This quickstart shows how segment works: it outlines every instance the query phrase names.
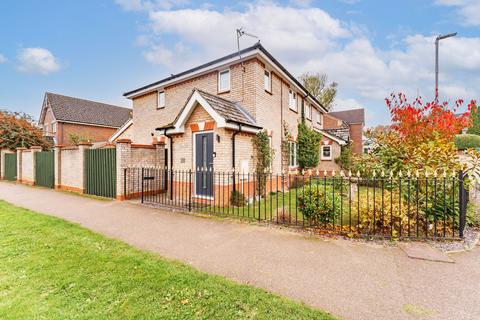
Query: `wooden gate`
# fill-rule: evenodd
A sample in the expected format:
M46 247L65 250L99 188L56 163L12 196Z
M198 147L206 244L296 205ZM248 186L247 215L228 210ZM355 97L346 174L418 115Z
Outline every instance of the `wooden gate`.
M17 178L17 154L15 153L8 153L6 154L5 155L5 165L4 178L7 180L15 181Z
M110 148L108 149L98 149L86 150L85 169L85 191L87 194L105 197L114 198L116 197L116 148Z
M54 188L54 155L54 151L46 151L42 152L35 152L35 180L37 185L50 188Z

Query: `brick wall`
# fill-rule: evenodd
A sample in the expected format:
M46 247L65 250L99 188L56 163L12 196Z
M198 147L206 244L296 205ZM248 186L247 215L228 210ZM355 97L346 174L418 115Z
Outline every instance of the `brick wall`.
M60 162L59 171L55 173L60 174L59 179L60 183L56 184L56 188L60 189L64 189L73 191L84 192L83 177L84 155L81 151L79 147L66 147L64 148L59 148L57 152L61 152L60 158Z
M357 123L355 124L350 124L350 138L352 142L352 151L359 154L363 153L363 124L361 123Z
M106 141L118 130L115 128L110 128L94 126L78 124L62 123L58 123L57 128L57 144L68 146L73 145L70 139L70 134L75 134L80 137L88 139L91 142L97 142Z
M34 155L32 151L30 150L24 150L21 152L22 160L22 171L21 182L27 184L33 185L34 183Z

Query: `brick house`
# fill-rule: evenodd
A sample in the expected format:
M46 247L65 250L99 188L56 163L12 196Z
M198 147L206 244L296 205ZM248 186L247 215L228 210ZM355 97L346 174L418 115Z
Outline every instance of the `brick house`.
M334 160L340 155L341 146L347 144L349 137L340 137L323 129L324 117L327 111L303 86L295 77L291 74L258 42L253 46L167 78L125 93L124 96L133 101L133 122L130 135L133 142L140 144L150 144L155 141L165 141L168 152L167 167L182 170L193 170L204 167L218 171L253 172L255 164L252 137L262 129L269 133L271 146L275 153L271 171L277 173L295 171L298 165L296 144L297 126L303 117L308 125L323 135L319 170L328 170L339 169ZM284 133L285 126L290 132L290 155L282 155L282 144L285 140Z
M325 116L324 126L324 130L349 140L351 144L353 153L363 153L363 131L365 123L365 113L363 108L349 110L330 112Z
M41 112L39 122L43 129L44 135L52 139L55 145L71 145L73 144L70 138L72 134L92 142L106 141L131 118L132 109L93 101L46 92L44 98Z

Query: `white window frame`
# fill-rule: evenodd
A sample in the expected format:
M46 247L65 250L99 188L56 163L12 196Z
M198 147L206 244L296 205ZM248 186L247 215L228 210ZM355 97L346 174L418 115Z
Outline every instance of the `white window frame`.
M157 102L157 109L161 109L165 108L166 104L166 95L164 90L160 90L158 91ZM163 102L161 99L162 95L163 97Z
M298 112L297 103L297 94L293 90L289 90L289 108L294 111L297 112Z
M297 142L293 141L289 141L289 155L288 161L290 169L291 168L297 168L298 166L298 147ZM292 154L293 156L293 164L292 161Z
M321 160L332 160L332 149L331 145L322 145L321 148ZM324 156L324 149L327 148L330 150L330 156Z
M315 120L317 124L321 125L322 123L322 115L320 111L318 110L316 110L316 118Z
M53 134L57 133L57 122L52 122L52 132Z
M312 120L312 108L311 104L308 104L308 102L305 102L304 105L306 112L305 116L307 120Z
M231 74L230 69L225 69L218 72L218 91L219 93L226 92L230 91L231 87ZM221 87L222 83L221 78L223 74L228 74L228 86L224 88Z
M269 92L270 94L272 91L272 76L270 71L266 69L264 71L264 87L265 91Z

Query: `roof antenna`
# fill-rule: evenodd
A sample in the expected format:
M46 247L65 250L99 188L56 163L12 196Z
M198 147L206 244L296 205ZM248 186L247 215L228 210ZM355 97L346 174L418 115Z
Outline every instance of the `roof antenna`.
M237 43L237 50L239 58L240 59L242 58L240 52L240 38L243 36L247 36L258 39L258 36L256 36L247 32L243 29L243 27L238 28L240 29L236 29ZM242 64L243 70L245 73L245 68L242 60ZM260 40L259 41L260 43Z

